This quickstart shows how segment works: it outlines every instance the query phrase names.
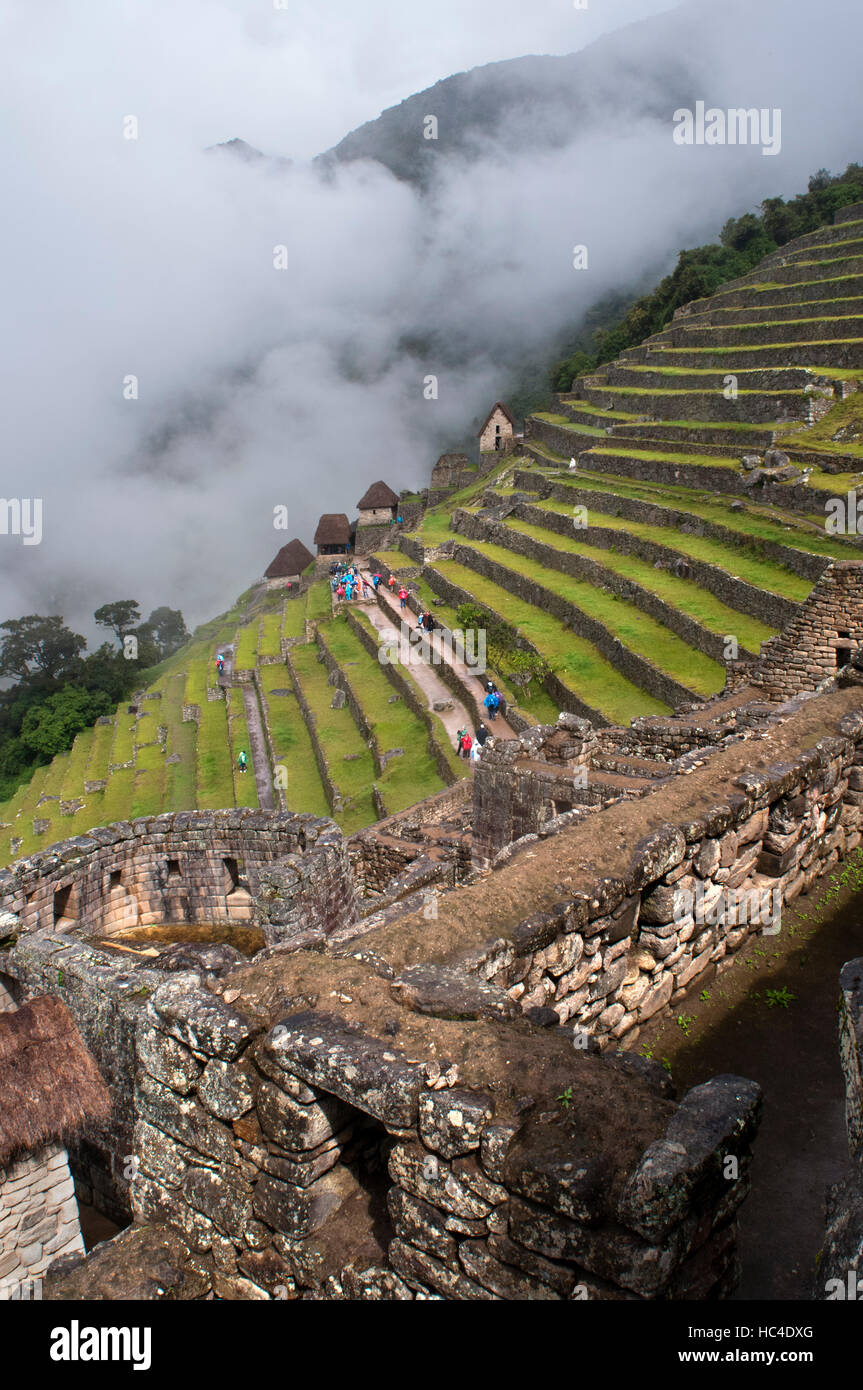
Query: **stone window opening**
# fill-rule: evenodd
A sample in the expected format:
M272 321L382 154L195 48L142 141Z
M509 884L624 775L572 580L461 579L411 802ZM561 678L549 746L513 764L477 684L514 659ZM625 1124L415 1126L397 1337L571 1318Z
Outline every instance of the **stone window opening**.
M182 874L180 868L180 864L178 859L167 859L167 875L169 880L182 880Z
M846 667L850 664L851 658L856 646L848 642L843 642L840 640L835 649L836 657L836 668L840 670ZM839 632L839 639L847 638L850 634Z
M53 901L53 920L55 926L75 920L71 905L74 884L69 884L64 887L55 889Z
M116 870L111 872L109 880L109 891L114 888L122 886L122 870Z
M229 878L228 895L240 887L240 878L238 862L235 858L225 857L223 863Z

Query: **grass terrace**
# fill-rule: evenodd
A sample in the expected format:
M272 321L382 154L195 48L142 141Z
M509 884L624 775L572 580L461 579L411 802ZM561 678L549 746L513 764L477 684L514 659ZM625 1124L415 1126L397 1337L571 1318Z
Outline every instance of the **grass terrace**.
M441 560L435 566L435 571L467 593L471 599L488 609L511 627L545 657L558 679L581 701L600 712L612 723L626 725L640 715L666 715L671 709L625 678L587 640L575 636L571 629L549 614L515 597L505 589L468 568L449 560Z

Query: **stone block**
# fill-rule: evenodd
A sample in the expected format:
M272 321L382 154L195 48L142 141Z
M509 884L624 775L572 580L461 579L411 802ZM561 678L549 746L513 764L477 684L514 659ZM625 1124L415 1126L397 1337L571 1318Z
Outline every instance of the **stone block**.
M236 1058L251 1038L253 1029L249 1021L219 997L200 987L200 976L190 973L180 973L157 988L148 1006L155 1014L155 1021L179 1041L194 1051L231 1060Z
M438 1091L424 1092L419 1099L419 1132L424 1145L448 1159L458 1157L479 1148L484 1128L494 1113L494 1104L489 1096L461 1089L445 1089Z
M624 1224L649 1241L664 1240L695 1203L713 1199L725 1190L724 1159L729 1154L745 1154L760 1119L761 1092L756 1083L736 1077L720 1076L687 1092L661 1138L650 1145L625 1185L618 1206L618 1216Z
M384 1042L364 1034L333 1015L308 1011L290 1016L270 1030L267 1043L272 1057L283 1058L286 1070L395 1128L408 1128L416 1122L418 1097L423 1084L423 1068L410 1063Z

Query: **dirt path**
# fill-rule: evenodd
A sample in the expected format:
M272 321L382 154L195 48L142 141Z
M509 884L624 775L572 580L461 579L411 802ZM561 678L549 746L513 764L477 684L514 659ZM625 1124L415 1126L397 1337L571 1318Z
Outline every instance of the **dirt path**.
M827 882L783 911L780 935L774 938L754 935L731 969L705 988L694 988L668 1019L644 1029L635 1050L650 1049L657 1060L667 1060L679 1094L718 1073L730 1073L757 1080L764 1093L763 1119L754 1147L751 1191L739 1214L739 1250L743 1273L733 1299L808 1300L812 1297L816 1255L824 1243L824 1189L850 1173L844 1114L844 1087L838 1052L837 1011L839 969L847 960L863 954L863 895L849 887L825 904Z
M435 711L436 715L442 722L454 748L458 730L472 725L470 716L464 704L455 697L431 665L419 659L408 667L411 675L426 697L430 710L434 702L450 702L453 706L452 710ZM367 615L384 642L399 641L399 629L375 603L367 606Z
M476 676L466 663L456 659L438 632L430 634L431 647L438 655L460 678L469 690ZM378 589L393 617L392 627L397 636L402 621L410 622L407 610L401 610L397 596L382 587ZM516 732L501 714L494 719L486 721L486 726L494 737L508 739L517 738ZM446 697L455 701L455 697L434 670L434 666L423 663L411 666L411 672L422 685L420 678L424 672L428 672L442 689L447 691ZM473 728L473 717L462 702L458 702L458 708L468 727ZM386 622L386 618L376 604L374 608L369 607L369 615L377 627L375 613ZM457 722L453 734L463 725ZM444 698L436 695L435 699Z
M253 684L243 684L242 689L250 742L250 750L260 809L275 810L274 790L257 692Z

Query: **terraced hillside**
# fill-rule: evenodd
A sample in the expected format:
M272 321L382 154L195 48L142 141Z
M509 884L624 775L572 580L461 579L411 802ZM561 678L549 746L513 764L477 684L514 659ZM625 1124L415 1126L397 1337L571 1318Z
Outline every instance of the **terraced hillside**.
M559 397L556 410L531 416L516 450L424 515L418 529L362 563L385 576L381 594L334 612L328 581L314 581L300 597L259 587L242 596L233 610L196 631L193 641L156 671L136 697L78 736L72 749L45 766L0 811L0 861L6 862L104 823L171 810L257 805L332 814L349 833L433 793L470 770L453 752L455 729L483 719L481 674L450 656L440 664L378 657L411 611L402 613L385 584L391 573L408 586L412 613L432 606L443 628L484 625L492 641L489 669L506 697L505 736L570 710L601 724L628 724L637 716L682 714L724 689L728 662L750 658L796 615L820 575L835 560L863 557L858 536L834 535L825 528L825 503L863 480L863 204L837 213L836 223L789 244L745 277L680 310L666 329ZM240 748L250 754L250 772L237 770ZM220 650L229 658L221 681L214 662Z
M257 589L244 595L233 610L196 631L193 641L153 673L145 688L76 738L73 748L43 768L0 809L0 861L4 864L99 825L174 810L271 806L334 816L347 834L400 810L468 774L468 766L455 758L450 733L408 670L396 677L377 658L379 639L365 612L333 615L329 582L317 581L299 598ZM241 748L249 755L249 771L241 774L236 763ZM220 652L227 657L226 674L219 679L215 659ZM333 700L337 688L346 692L343 699Z
M761 645L793 618L819 576L834 559L861 558L859 538L827 533L824 504L863 483L863 269L863 204L837 213L836 224L798 239L713 296L680 309L669 327L597 373L577 379L553 411L529 418L518 452L488 476L426 514L421 529L402 546L422 566L422 583L440 599L442 615L471 600L509 626L513 641L548 659L547 691L561 707L611 724L687 706L723 689L726 661L757 656Z

